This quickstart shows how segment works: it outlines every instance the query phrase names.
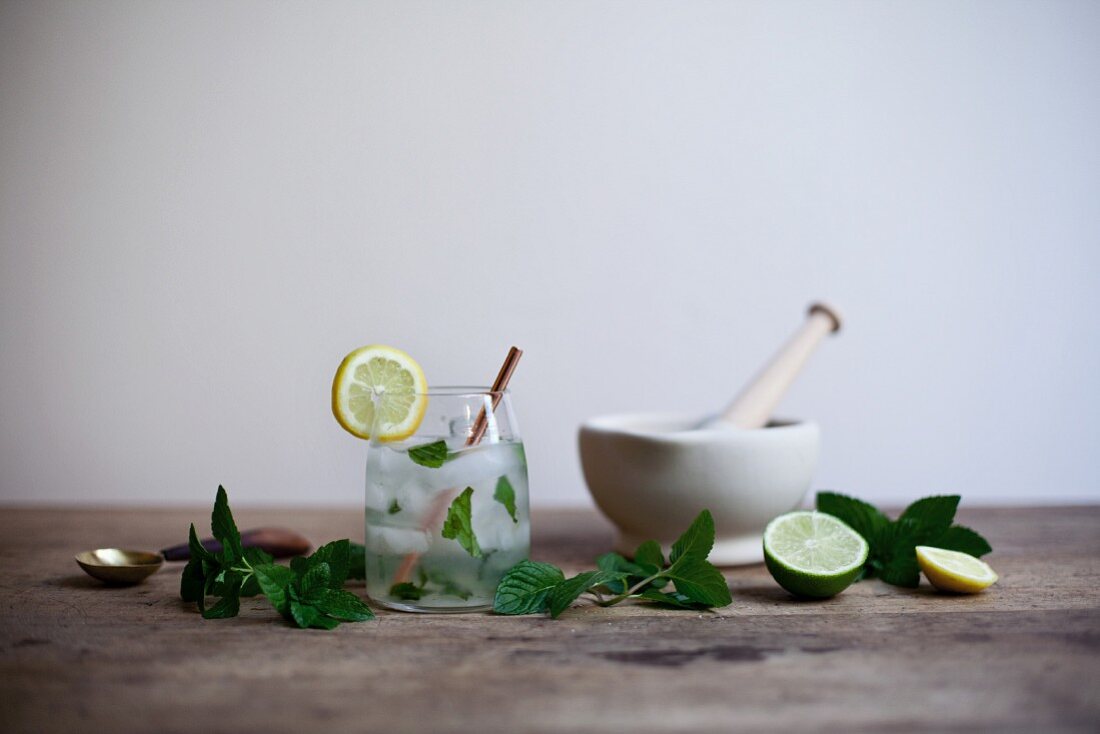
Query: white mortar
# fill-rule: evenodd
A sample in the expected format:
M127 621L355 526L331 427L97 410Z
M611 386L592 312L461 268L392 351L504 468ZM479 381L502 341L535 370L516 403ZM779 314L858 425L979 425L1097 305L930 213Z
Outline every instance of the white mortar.
M718 565L738 565L762 561L761 533L769 520L800 505L811 484L819 453L819 429L816 423L778 420L761 429L748 430L729 427L688 430L700 423L700 417L674 414L625 414L592 418L581 427L579 437L582 466L588 487L597 505L620 531L615 550L630 555L643 540L656 539L667 548L704 507L714 516L717 540L709 560Z

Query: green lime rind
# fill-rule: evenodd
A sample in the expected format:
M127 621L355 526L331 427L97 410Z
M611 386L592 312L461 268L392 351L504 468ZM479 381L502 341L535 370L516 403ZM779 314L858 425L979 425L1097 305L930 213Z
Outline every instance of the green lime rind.
M869 547L863 537L842 521L823 513L800 511L786 514L776 518L770 523L764 533L763 546L766 567L779 585L795 596L814 599L828 598L839 594L858 578L868 555Z

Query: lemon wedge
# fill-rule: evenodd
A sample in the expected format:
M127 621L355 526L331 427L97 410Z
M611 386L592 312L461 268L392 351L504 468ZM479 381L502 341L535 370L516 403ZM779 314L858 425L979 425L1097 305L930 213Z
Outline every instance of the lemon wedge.
M917 546L915 550L919 566L932 585L938 589L958 593L977 593L990 586L998 580L998 576L989 565L977 558L965 553L926 546Z
M368 345L352 351L343 360L337 370L332 387L332 408L335 418L345 430L360 438L370 439L372 429L377 431L377 439L385 442L402 440L414 434L423 419L427 404L427 384L423 371L417 362L404 351L386 345Z

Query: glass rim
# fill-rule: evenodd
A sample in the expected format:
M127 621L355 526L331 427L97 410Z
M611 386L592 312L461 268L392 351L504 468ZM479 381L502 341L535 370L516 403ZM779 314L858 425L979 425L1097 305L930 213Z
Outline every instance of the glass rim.
M411 394L426 397L455 397L478 398L488 396L492 397L510 395L510 390L495 391L489 386L463 385L445 385L441 386L429 386L428 390L423 392L415 392Z

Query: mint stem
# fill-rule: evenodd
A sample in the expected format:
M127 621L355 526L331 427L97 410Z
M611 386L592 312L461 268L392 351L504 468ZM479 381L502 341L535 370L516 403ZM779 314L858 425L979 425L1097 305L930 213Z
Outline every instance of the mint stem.
M640 589L652 582L663 576L662 570L639 582L621 594L606 600L600 598L595 601L600 606L607 607L618 603L628 598L636 593Z

